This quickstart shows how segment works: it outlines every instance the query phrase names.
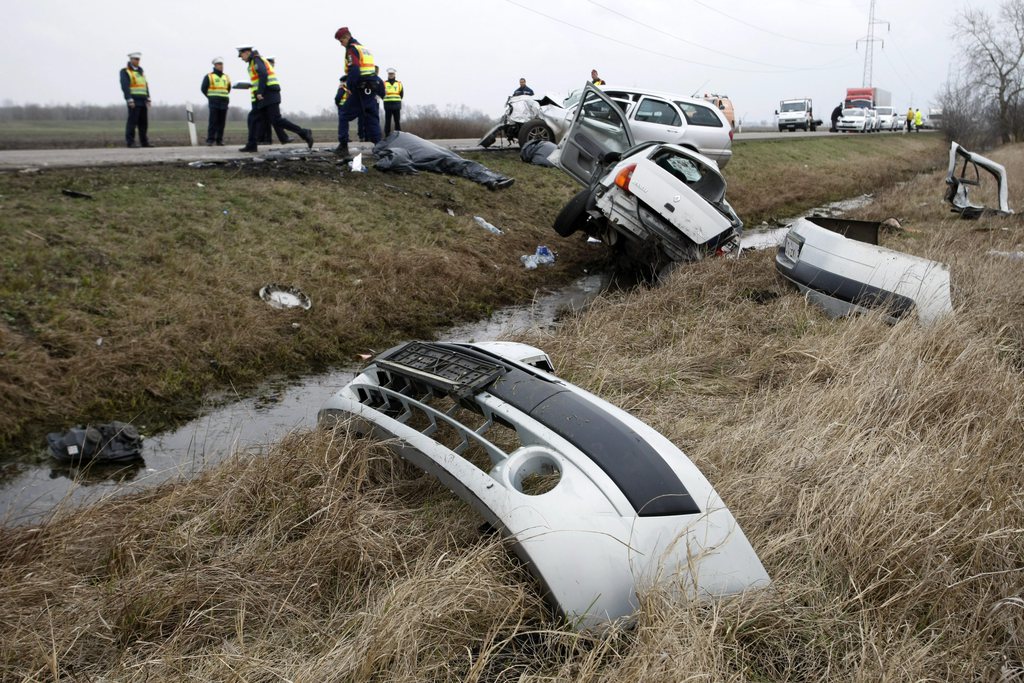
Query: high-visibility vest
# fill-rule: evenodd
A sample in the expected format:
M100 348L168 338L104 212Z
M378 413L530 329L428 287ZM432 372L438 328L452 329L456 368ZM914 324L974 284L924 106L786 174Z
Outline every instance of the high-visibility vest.
M350 47L355 49L357 53L359 61L359 71L361 77L369 77L375 75L375 64L373 54L366 48L357 42L351 42ZM346 58L345 62L346 74L350 68L352 59L350 51L346 49Z
M148 97L149 94L147 80L142 72L126 67L130 80L130 94L134 97Z
M259 77L255 62L258 57L264 63L267 73L267 79L266 84L268 88L272 86L280 86L273 66L272 64L255 54L251 56L249 63L249 73L251 86L250 90L252 100L255 101L257 94L263 94L258 91L259 85Z
M385 95L383 99L384 102L400 102L402 99L402 95L403 87L401 82L396 80L392 83L389 79L388 81L384 81Z
M908 110L906 117L907 122L908 121L913 121L914 117L914 113L913 110Z
M229 98L231 85L229 77L223 73L218 73L214 71L208 75L207 97Z
M923 115L919 110L915 112L914 122L915 126L920 127L923 123Z
M598 78L593 81L592 84L596 86L601 86L606 85L606 82L602 79Z

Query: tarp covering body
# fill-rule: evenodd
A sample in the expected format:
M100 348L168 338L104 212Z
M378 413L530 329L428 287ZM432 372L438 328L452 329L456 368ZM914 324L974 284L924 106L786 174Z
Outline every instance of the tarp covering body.
M551 141L541 140L533 140L524 144L521 148L520 156L523 161L529 163L546 167L556 167L549 159L550 155L557 149L557 145Z
M454 152L410 133L395 131L374 146L374 153L376 160L375 168L379 170L402 173L415 173L419 171L428 171L459 176L484 185L491 189L501 189L512 184L513 179L491 170L479 163L465 159Z

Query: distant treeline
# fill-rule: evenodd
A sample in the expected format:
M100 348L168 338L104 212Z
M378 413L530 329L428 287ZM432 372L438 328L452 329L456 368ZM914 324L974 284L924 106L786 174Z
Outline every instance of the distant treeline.
M15 121L101 121L124 120L126 108L124 104L97 105L93 104L54 104L46 105L34 104L16 105L6 103L0 107L0 121L6 122ZM153 104L149 111L149 120L154 121L174 121L183 120L185 115L185 104ZM233 107L229 111L229 120L244 120L249 108ZM206 108L204 104L195 106L197 115L205 112Z

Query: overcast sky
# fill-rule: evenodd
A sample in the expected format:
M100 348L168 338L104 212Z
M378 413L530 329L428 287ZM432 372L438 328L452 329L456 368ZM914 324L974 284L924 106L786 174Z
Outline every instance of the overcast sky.
M406 105L463 105L497 116L522 75L537 92L563 93L581 86L595 67L609 84L640 86L687 95L704 91L728 94L734 102L738 116L752 122L771 118L780 98L811 97L824 119L850 86L862 85L866 45L856 43L868 33L869 0L566 0L472 0L367 2L252 0L244 2L150 2L37 0L6 3L0 59L6 66L2 99L20 103L121 103L117 73L130 51L140 50L156 103L205 102L198 88L214 56L224 56L228 74L236 81L247 77L233 46L251 41L264 55L276 55L285 111L317 112L331 106L344 56L332 33L343 24L374 54L382 69L394 66L407 89ZM876 18L891 23L875 27L881 42L875 45L873 84L891 91L897 107L932 105L955 56L951 22L964 0L877 0ZM997 0L973 0L972 5L995 13ZM248 109L248 95L236 90L231 103Z

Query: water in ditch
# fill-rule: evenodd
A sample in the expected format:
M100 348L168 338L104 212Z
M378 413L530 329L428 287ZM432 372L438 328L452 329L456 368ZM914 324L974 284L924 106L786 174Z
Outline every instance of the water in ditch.
M80 469L60 466L44 457L39 464L15 463L0 464L6 471L0 473L0 525L20 525L37 523L59 510L81 506L109 496L145 489L166 482L188 478L239 451L258 453L292 431L314 426L318 409L329 397L353 378L360 364L295 381L283 380L267 382L253 397L226 400L222 397L199 417L179 429L154 435L144 440L144 463L128 467ZM503 308L488 319L447 329L438 339L448 341L488 341L510 333L554 327L560 311L581 309L605 289L608 278L598 274L585 276L567 287L539 294L530 305ZM745 232L741 241L743 250L773 248L782 242L788 220L775 226L763 225ZM873 200L869 194L814 209L805 214L836 216L867 205Z

